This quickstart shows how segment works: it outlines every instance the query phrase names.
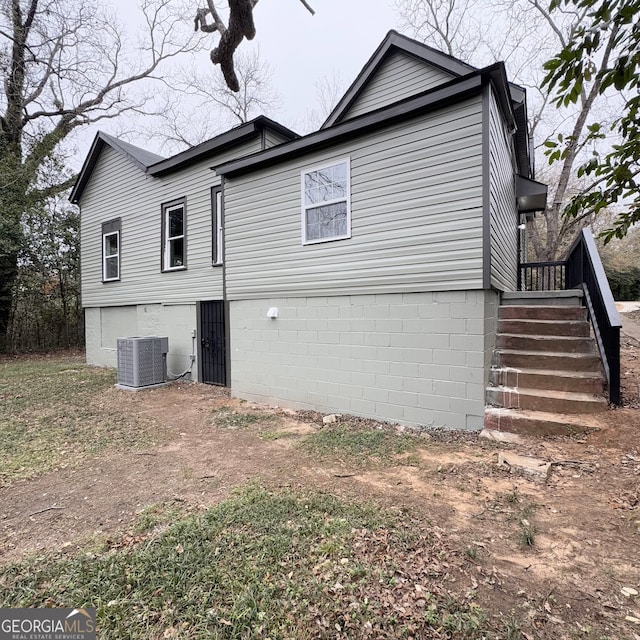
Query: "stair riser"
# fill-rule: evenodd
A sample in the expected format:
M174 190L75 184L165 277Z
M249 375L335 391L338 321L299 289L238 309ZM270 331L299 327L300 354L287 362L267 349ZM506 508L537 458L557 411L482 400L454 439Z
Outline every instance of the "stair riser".
M505 386L511 388L521 387L522 388L601 394L604 392L604 383L601 376L594 373L593 377L588 378L563 376L556 375L551 372L545 374L523 373L507 369L493 369L490 373L490 382L497 386Z
M598 371L600 366L599 358L594 354L569 356L561 354L556 355L544 354L537 354L515 353L506 354L497 349L494 353L493 364L497 367L511 367L516 368L539 369L587 371Z
M551 307L522 305L524 306L501 306L499 309L499 320L512 319L551 320L568 320L587 321L586 311L583 307L561 306Z
M545 336L524 336L500 334L496 336L496 348L529 351L540 351L564 353L584 353L589 354L594 352L594 344L592 338L576 338Z
M499 431L514 433L522 435L549 436L564 436L587 433L590 433L598 429L573 424L569 421L562 423L535 418L523 417L516 417L509 415L502 415L491 412L486 412L484 419L484 428Z
M529 335L565 336L572 337L588 337L590 334L590 327L588 323L583 321L575 321L555 322L551 321L541 322L533 320L506 319L498 321L498 333L508 334Z
M525 394L514 391L507 391L490 387L487 391L487 403L506 408L569 414L589 414L602 412L608 409L607 403L594 401L578 400L567 398L554 398Z

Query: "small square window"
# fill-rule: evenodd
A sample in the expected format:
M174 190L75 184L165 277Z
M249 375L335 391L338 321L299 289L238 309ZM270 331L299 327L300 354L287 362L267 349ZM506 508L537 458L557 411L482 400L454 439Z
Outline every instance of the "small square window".
M350 160L346 159L334 164L302 172L302 240L303 244L315 243L351 237L350 186Z

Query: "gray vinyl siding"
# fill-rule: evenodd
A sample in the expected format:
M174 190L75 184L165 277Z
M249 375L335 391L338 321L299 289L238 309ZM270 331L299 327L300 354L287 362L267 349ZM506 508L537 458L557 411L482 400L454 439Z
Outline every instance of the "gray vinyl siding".
M514 291L517 287L517 229L518 219L515 194L514 164L512 146L512 137L507 131L494 96L489 93L489 121L490 135L489 149L490 215L491 269L491 285L500 291Z
M372 111L417 94L452 80L453 76L414 57L404 53L394 52L384 63L344 115L340 120L346 120Z
M211 168L213 164L258 151L261 144L259 135L255 140L166 176L154 177L146 175L123 156L106 145L81 198L82 272L83 307L96 307L155 303L174 304L206 299L222 298L222 267L212 267L211 188L221 183ZM161 204L183 197L186 199L186 217L187 269L161 273ZM101 224L116 217L121 217L121 281L102 283L101 271L102 263Z
M226 271L228 299L239 299L284 296L337 295L342 294L482 289L482 105L480 96L447 108L376 132L326 150L225 181ZM305 246L301 244L301 171L348 157L351 163L351 238Z
M264 128L264 148L267 149L289 141L291 139L283 135L268 128Z

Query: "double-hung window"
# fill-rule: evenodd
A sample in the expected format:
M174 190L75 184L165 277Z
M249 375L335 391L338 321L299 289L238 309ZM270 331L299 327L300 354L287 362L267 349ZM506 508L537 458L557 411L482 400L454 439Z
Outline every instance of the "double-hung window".
M186 203L184 198L162 205L162 270L165 271L182 269L186 269Z
M348 158L332 164L302 171L302 244L309 244L347 238L351 237L350 182L350 163Z
M121 218L102 223L102 282L116 281L120 279L120 254Z

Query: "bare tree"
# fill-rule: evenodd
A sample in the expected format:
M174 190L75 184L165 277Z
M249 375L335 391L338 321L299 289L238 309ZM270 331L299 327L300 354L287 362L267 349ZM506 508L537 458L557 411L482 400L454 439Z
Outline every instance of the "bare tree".
M74 178L63 176L56 182L43 184L39 177L44 162L59 151L61 143L77 128L130 111L144 111L150 97L133 90L136 85L155 78L163 62L184 52L198 50L202 38L195 34L185 35L183 12L173 10L170 0L142 0L142 7L146 34L135 51L130 49L115 17L96 0L1 0L0 5L0 72L2 79L0 90L0 351L3 347L17 266L17 256L25 240L20 223L22 215L36 204L70 186Z
M200 85L196 94L209 100L220 108L221 113L227 116L233 124L241 124L260 114L267 114L277 108L280 99L271 84L273 73L269 63L262 60L259 48L247 53L241 53L237 55L236 67L239 83L239 92L232 92L220 76L215 75L211 89L205 88Z
M559 112L551 103L549 89L541 86L545 73L542 65L559 50L563 49L586 19L586 11L560 7L551 11L539 0L397 0L397 6L406 26L411 25L414 35L478 67L500 60L505 62L512 80L527 88L530 111L529 134L542 141L535 146L540 160L544 160L543 150L558 154L561 163L559 168L547 169L541 177L550 185L547 209L529 225L532 259L553 260L559 257L590 218L567 220L561 214L570 198L588 187L587 182L576 180L575 171L580 158L592 150L585 147L591 115L596 109L600 115L616 106L599 97L598 71L608 65L610 48L606 49L591 77L586 78L577 104Z
M142 137L146 140L156 139L164 153L171 154L196 145L234 126L246 122L259 115L271 115L279 108L280 99L272 84L272 70L269 64L261 58L260 51L257 47L251 51L236 53L236 72L241 90L233 93L227 86L222 75L209 68L203 72L192 65L183 65L165 75L164 81L172 91L161 97L156 109L158 113L157 118L136 118L135 132L121 132L122 137Z
M253 15L253 11L259 0L227 0L228 12L228 19L226 23L219 4L226 4L218 0L207 0L207 6L197 10L194 21L196 31L200 30L206 33L219 33L220 37L218 44L210 53L211 60L214 65L219 64L227 86L232 92L240 92L240 82L236 73L234 57L235 52L245 38L251 41L255 36L256 32ZM314 11L306 0L299 0L308 11L313 15ZM210 15L212 22L207 22Z
M315 82L316 96L316 100L314 106L308 110L305 116L303 125L299 127L301 131L309 132L319 129L328 117L346 90L346 85L339 72L335 70L329 75L323 75Z
M412 32L415 38L421 39L432 46L460 59L468 61L482 41L480 26L474 19L474 4L468 0L396 0L396 4L402 23L403 28Z

